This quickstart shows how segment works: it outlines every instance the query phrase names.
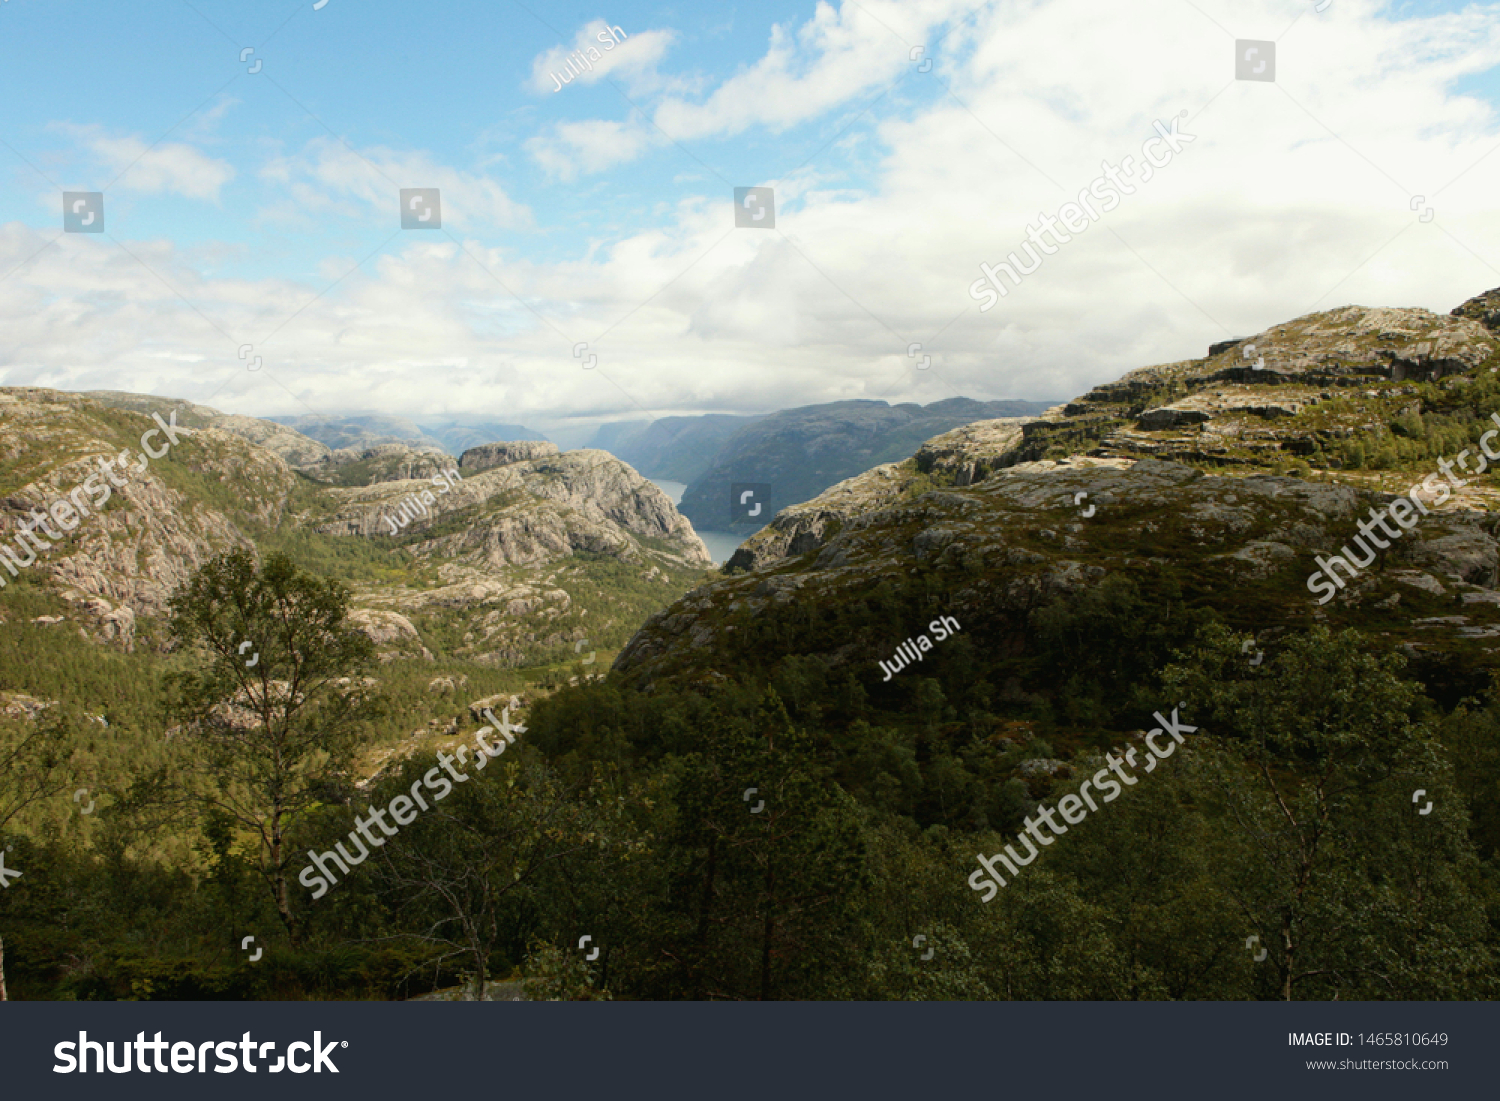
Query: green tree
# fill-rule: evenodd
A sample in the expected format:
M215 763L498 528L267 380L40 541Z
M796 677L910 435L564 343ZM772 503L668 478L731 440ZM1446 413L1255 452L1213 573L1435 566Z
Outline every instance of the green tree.
M1164 682L1202 732L1187 762L1201 769L1203 798L1239 844L1228 850L1221 878L1252 934L1272 956L1275 996L1437 997L1472 996L1491 968L1481 909L1470 892L1477 868L1460 800L1452 792L1445 763L1428 729L1415 718L1422 700L1419 687L1400 676L1405 658L1369 652L1359 633L1320 627L1290 639L1282 651L1259 667L1249 665L1235 636L1218 626L1206 630L1185 660L1165 670ZM1425 789L1437 809L1421 817L1411 803L1415 789Z
M568 879L593 858L627 859L634 845L620 822L626 800L601 785L567 785L539 758L494 763L465 773L453 792L378 848L373 872L398 924L408 929L394 935L437 952L431 964L462 956L473 974L477 1000L482 1000L496 950L509 949L514 960L527 950L533 919L543 900L568 893ZM377 806L419 785L432 760L411 761L371 793Z
M299 815L319 803L346 801L355 757L381 704L361 674L373 661L373 643L348 623L350 593L341 584L302 573L286 556L272 555L258 572L251 554L238 550L207 562L174 596L169 605L169 626L173 639L202 658L197 668L171 677L172 709L181 717L195 753L193 776L178 789L195 802L228 815L259 844L259 869L293 945L299 940L299 921L290 900L288 873L294 854L287 837Z
M686 758L676 800L676 826L666 842L674 874L668 906L676 936L661 949L676 962L676 990L694 998L755 999L837 996L858 972L861 951L857 912L869 882L859 814L853 802L814 759L806 735L793 728L779 697L768 689L751 732L736 726L704 732L704 750Z
M0 723L0 833L4 832L10 822L28 808L64 791L70 782L63 770L68 755L69 723L50 708L35 717Z
M1099 919L1118 955L1118 969L1099 974L1111 983L1111 997L1130 999L1218 999L1244 997L1247 993L1242 946L1224 933L1239 924L1233 901L1220 877L1221 844L1213 823L1203 815L1184 759L1198 748L1190 744L1154 767L1148 777L1137 769L1138 784L1056 840L1047 866L1087 886L1088 899L1098 908ZM1074 760L1078 776L1092 776L1108 766L1101 756Z

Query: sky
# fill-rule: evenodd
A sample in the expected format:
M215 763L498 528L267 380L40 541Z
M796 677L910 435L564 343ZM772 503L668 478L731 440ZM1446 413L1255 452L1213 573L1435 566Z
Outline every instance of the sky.
M1446 310L1500 283L1500 3L1345 0L995 0L861 0L854 2L524 4L506 0L239 0L4 0L0 5L0 385L151 392L249 415L482 413L573 441L603 421L701 413L754 413L833 400L1068 399L1134 368L1204 355L1208 344L1347 303ZM996 267L1048 218L1078 230L1040 236L1039 265L1013 282ZM103 232L64 232L63 192L102 193ZM438 220L403 229L401 189L437 188ZM736 208L735 188L770 188L775 208ZM1268 52L1274 42L1274 80L1244 77ZM1103 200L1109 168L1133 182ZM1007 293L986 293L986 263Z

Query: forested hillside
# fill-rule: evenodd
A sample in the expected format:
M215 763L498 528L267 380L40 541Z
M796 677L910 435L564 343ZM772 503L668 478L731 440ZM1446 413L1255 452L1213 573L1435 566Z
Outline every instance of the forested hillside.
M445 495L389 537L374 520L417 492L376 462L349 486L315 480L237 435L203 428L52 556L92 562L109 589L87 590L82 566L33 565L0 589L1 832L18 879L0 898L12 998L407 998L463 986L539 998L1473 999L1498 992L1500 531L1494 519L1500 378L1493 291L1449 315L1352 307L1299 318L1198 359L1137 371L1044 417L970 423L779 513L718 576L706 575L690 527L636 474L605 454L522 442L476 451ZM133 443L149 417L64 400L77 461ZM8 458L14 519L76 480L15 442ZM53 414L33 395L21 395L33 435Z

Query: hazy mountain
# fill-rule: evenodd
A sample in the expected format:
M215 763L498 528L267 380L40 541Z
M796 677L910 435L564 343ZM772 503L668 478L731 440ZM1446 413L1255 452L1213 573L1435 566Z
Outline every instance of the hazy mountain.
M776 510L817 496L830 486L880 464L909 457L927 439L967 423L997 418L1034 416L1046 410L1047 404L1027 401L979 401L957 398L922 406L910 403L893 406L883 401L854 400L783 410L741 425L723 444L713 459L688 485L679 509L704 531L742 528L748 532L762 525ZM768 485L766 500L754 499L762 508L756 516L736 519L731 516L731 488L735 483Z
M265 418L289 427L333 449L367 449L383 444L400 444L437 448L453 456L480 444L503 441L546 440L545 435L525 426L500 422L484 415L449 415L413 418L374 414L335 417L313 414Z
M763 419L762 415L744 416L724 414L708 414L699 416L666 417L655 421L616 422L599 428L589 446L609 451L648 477L691 483L712 465L726 441L741 429Z

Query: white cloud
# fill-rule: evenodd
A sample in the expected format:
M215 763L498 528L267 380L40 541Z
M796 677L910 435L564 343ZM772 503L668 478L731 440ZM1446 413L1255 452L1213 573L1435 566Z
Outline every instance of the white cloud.
M654 117L659 126L678 140L731 136L757 125L778 132L816 117L887 85L913 65L909 47L922 45L929 30L972 9L972 4L951 0L845 2L839 10L819 0L813 18L794 30L778 24L772 28L768 51L759 62L723 82L702 104L674 97L661 102Z
M634 160L649 148L666 140L637 119L625 122L606 120L591 120L558 123L549 135L530 138L524 145L538 165L555 178L570 181L581 175L595 174Z
M650 124L633 115L627 124L598 121L562 124L526 145L541 166L563 179L608 169L634 159L651 148L705 138L729 138L757 125L776 132L824 115L895 81L903 72L912 69L911 46L923 45L930 30L973 10L965 0L871 0L867 3L846 2L839 10L819 0L813 17L797 29L773 24L766 54L751 67L724 80L701 102L686 96L703 83L702 79L660 77L656 68L671 40L671 32L647 32L626 42L627 47L650 42L631 58L633 67L614 64L629 75L632 100L656 93ZM561 64L568 51L560 48L538 58L533 67L533 87L560 90L548 73L555 71L566 77ZM580 45L601 23L580 30L575 46ZM586 84L603 78L602 70L577 77ZM614 139L615 131L627 136L627 140Z
M531 212L522 204L515 202L497 180L436 163L427 153L372 146L357 151L334 138L315 138L294 154L273 158L260 172L262 180L285 189L289 201L266 213L274 219L297 221L325 214L351 215L371 206L396 224L399 210L399 192L401 188L438 187L441 192L443 224L458 229L481 227L506 228L530 224Z
M68 134L100 163L108 175L120 177L111 187L146 194L176 194L192 199L218 201L222 188L236 176L235 168L226 161L208 157L190 144L163 141L151 146L137 136L109 136L100 126L80 126L58 123L51 128Z
M1500 64L1500 11L1494 3L1460 15L1396 22L1371 0L1340 0L1322 14L1301 0L1196 0L1210 20L1177 0L1102 7L1092 0L994 5L941 42L935 67L958 96L875 106L871 176L835 191L811 168L777 184L777 230L733 230L727 193L676 201L647 227L600 243L577 260L547 263L484 243L485 229L527 217L499 183L410 154L363 147L378 172L335 141L316 141L265 169L296 214L394 209L394 186L439 186L463 247L439 235L405 237L310 305L358 256L328 263L320 281L210 279L170 242L124 242L228 334L222 336L126 254L69 236L37 255L0 293L0 379L9 384L152 390L244 412L492 410L536 426L585 417L756 410L856 397L928 402L955 395L1065 399L1133 367L1204 354L1208 342L1351 302L1446 309L1500 281L1500 214L1495 205L1500 127L1490 104L1452 92L1453 80ZM765 56L677 118L699 135L828 116L897 71L944 7L869 3L819 11L806 25L777 32ZM979 268L1018 247L1037 211L1052 212L1100 173L1101 160L1137 156L1153 125L1185 110L1193 144L984 315L966 293ZM650 155L649 135L624 123L580 122L531 149L557 173L607 170L630 155ZM1233 81L1234 38L1277 39L1277 83ZM0 275L56 236L0 225ZM238 342L256 342L266 368L249 374L234 356ZM766 110L755 119L724 88L757 93ZM933 369L917 373L905 347L919 340ZM1437 213L1424 224L1408 204L1421 194ZM593 371L570 353L580 340L599 358ZM302 306L305 311L267 342L265 336Z

